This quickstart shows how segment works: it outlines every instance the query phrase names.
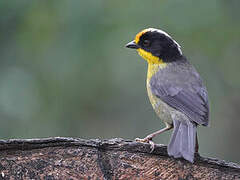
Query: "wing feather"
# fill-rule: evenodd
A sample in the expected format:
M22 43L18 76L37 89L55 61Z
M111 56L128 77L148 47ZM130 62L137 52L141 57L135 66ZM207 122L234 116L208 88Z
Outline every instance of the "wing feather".
M203 85L199 76L191 77L187 81L185 77L185 80L181 82L181 76L189 76L188 70L187 72L179 73L180 78L175 78L179 81L167 81L163 79L159 79L159 77L163 77L163 75L159 74L160 76L153 77L150 82L150 86L153 94L155 95L167 104L177 110L183 113L192 121L202 125L208 125L209 117L209 108L207 92L206 88ZM194 71L194 75L199 75Z

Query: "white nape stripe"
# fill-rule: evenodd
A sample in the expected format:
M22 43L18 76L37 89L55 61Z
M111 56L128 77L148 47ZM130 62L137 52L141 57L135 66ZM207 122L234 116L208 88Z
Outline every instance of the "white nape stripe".
M162 30L154 28L148 28L148 31L155 32L156 31L162 34L163 34L173 40L173 41L177 46L178 50L182 56L181 46L167 33Z

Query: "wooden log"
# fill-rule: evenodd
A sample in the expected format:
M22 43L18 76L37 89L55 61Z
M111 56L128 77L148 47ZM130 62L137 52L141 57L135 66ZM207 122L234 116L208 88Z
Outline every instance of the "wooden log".
M33 139L22 139L0 140L0 179L44 179L48 180L59 179L104 179L108 180L115 179L240 179L240 166L233 163L228 163L222 160L200 157L198 154L194 163L192 164L182 159L175 159L167 155L167 147L163 145L156 145L155 149L151 154L149 144L135 142L118 138L107 140L101 140L97 139L87 140L77 138L73 138L53 137L55 138Z

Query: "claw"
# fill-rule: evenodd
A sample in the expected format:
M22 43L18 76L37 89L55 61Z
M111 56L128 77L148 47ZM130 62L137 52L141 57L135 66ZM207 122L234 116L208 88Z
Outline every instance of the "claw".
M151 140L149 140L150 148L151 149L150 153L152 153L154 151L155 147L155 143Z
M150 145L150 153L152 153L153 152L155 148L155 144L150 137L150 140L149 138L139 139L141 138L136 138L135 141L138 142L145 143L149 143Z
M149 143L149 139L143 138L145 139L137 138L134 140L137 142L145 143Z

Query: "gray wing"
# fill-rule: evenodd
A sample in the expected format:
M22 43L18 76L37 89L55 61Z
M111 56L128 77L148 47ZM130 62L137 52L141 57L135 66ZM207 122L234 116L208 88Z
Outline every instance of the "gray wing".
M160 72L159 72L151 79L150 84L153 95L154 94L163 101L170 106L179 111L183 113L192 121L202 125L208 125L209 117L209 108L207 90L203 85L201 80L198 74L194 69L191 68L186 71L180 71L180 73L175 73L176 76L174 76L174 72L168 73L167 74L172 77L168 78L163 75L167 73Z

